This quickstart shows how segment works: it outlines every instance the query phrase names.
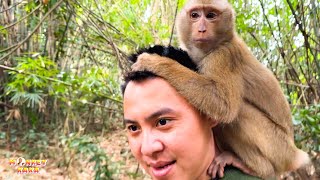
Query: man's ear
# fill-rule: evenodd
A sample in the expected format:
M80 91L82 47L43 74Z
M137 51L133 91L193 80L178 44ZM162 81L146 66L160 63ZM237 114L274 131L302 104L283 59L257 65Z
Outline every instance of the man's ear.
M208 121L209 119L210 127L213 128L218 125L218 121L217 121L213 119L209 118Z
M203 118L207 121L210 127L213 128L218 125L218 121L209 117L209 116L202 114Z

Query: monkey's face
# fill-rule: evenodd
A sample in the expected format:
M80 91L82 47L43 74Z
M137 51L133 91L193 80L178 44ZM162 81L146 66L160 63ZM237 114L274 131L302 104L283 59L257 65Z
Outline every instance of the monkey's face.
M192 106L167 82L161 78L147 79L143 82L129 82L126 88L124 96L124 120L127 132L128 139L131 150L134 156L153 179L163 179L170 180L183 179L187 180L202 179L208 179L206 172L209 165L214 157L214 141L211 129L214 125L209 119L205 118Z
M181 43L189 50L195 47L201 50L205 53L210 51L215 48L224 41L230 40L233 35L233 23L234 25L233 11L230 6L226 1L220 0L215 1L190 1L186 6L181 12L178 17L177 24L178 28L178 35Z

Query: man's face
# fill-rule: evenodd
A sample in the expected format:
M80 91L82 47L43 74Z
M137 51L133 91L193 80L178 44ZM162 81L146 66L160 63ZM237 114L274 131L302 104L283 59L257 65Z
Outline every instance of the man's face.
M146 80L142 82L129 82L126 88L124 96L124 119L126 127L129 144L132 152L135 157L153 179L188 179L192 180L199 179L208 179L206 172L215 154L213 137L211 129L215 124L203 116L194 108L171 86L164 80L160 78L155 78Z

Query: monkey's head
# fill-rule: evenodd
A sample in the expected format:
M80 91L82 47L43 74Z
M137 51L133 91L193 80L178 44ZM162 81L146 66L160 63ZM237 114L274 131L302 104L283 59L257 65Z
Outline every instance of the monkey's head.
M234 11L230 4L229 4L227 0L189 0L179 14L177 18L177 32L180 43L182 48L187 50L189 53L194 54L191 52L200 52L206 54L212 50L216 48L222 43L230 41L234 35Z

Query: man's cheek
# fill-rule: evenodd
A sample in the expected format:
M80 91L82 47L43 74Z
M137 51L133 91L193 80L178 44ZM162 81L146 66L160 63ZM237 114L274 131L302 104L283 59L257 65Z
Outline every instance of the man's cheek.
M147 171L148 174L150 174L148 166L143 160L142 154L141 151L141 143L138 141L137 140L128 138L129 146L131 150L131 152L136 159L139 163L141 166L142 164L142 168Z
M140 142L133 138L128 137L130 138L128 138L129 146L130 148L132 153L135 157L136 158L139 160L139 156L140 152L139 154L140 151L141 143L138 143Z

